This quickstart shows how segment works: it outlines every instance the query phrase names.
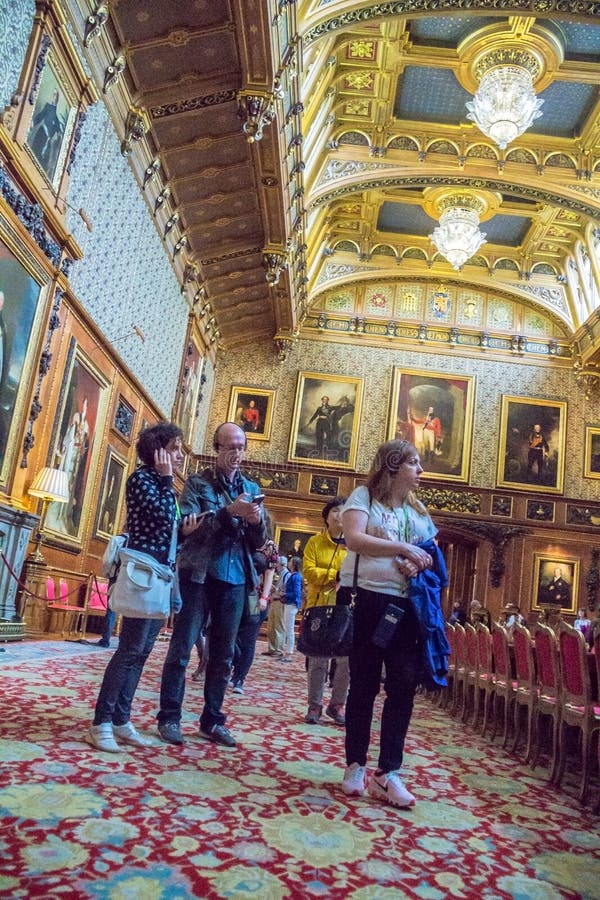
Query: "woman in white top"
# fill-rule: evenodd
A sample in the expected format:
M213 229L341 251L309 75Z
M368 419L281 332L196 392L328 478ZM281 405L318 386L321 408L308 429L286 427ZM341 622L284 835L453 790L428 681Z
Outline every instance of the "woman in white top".
M346 710L346 768L342 788L347 795L363 795L366 785L366 767L374 702L379 691L382 667L385 663L385 699L382 715L378 767L367 787L369 795L402 808L413 806L416 798L406 789L399 775L420 669L419 634L417 619L408 596L408 579L433 565L432 556L417 545L434 537L436 529L426 509L414 494L423 470L415 447L405 440L391 440L379 447L365 486L356 488L345 504L342 516L344 533L349 551L341 569L341 585L347 587L353 584L356 554L359 554L353 644L350 655L350 687ZM375 646L372 637L390 602L403 611L387 647Z

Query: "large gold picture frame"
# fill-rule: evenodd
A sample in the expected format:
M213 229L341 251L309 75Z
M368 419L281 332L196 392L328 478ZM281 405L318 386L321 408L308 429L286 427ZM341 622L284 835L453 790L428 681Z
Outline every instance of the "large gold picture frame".
M275 395L275 390L263 389L234 385L232 385L228 413L228 420L237 424L245 431L248 439L270 441Z
M346 469L354 469L356 460L362 397L363 379L359 378L308 372L299 372L289 447L288 461Z
M23 424L31 390L36 358L40 348L41 332L46 312L45 298L48 291L48 276L39 266L14 235L8 222L0 214L0 486L5 490L9 489L15 462L15 457L20 448Z
M279 525L275 524L275 542L278 548L280 556L290 557L293 556L303 557L304 549L309 538L319 531L313 527L300 525Z
M198 328L194 321L190 321L186 343L186 349L182 363L178 390L173 412L173 420L181 429L183 433L183 441L188 447L192 445L198 416L204 365L203 345Z
M567 405L565 401L555 401L502 395L502 400L497 475L497 486L537 492L558 493L563 492L565 457L565 440Z
M600 479L600 427L586 426L585 433L584 466L584 477L596 479Z
M423 479L432 478L460 483L468 482L470 466L475 387L475 380L473 376L444 373L434 374L428 371L398 367L394 369L388 421L387 439L400 438L412 442L419 453L424 470Z
M49 464L66 471L69 489L69 501L65 503L53 502L49 504L45 531L63 543L81 545L87 519L94 511L90 499L101 446L109 394L108 381L85 355L74 338L71 338L52 436Z
M98 501L95 525L95 536L108 541L114 534L118 534L121 524L123 500L127 474L127 459L109 445L107 449L98 494Z
M77 113L77 99L64 69L64 64L51 48L46 57L35 99L34 107L26 139L27 146L36 165L53 187L57 187L67 164L67 155Z
M555 556L540 554L535 554L534 559L532 606L533 610L548 609L553 609L557 612L569 614L576 612L579 583L580 559L559 555Z

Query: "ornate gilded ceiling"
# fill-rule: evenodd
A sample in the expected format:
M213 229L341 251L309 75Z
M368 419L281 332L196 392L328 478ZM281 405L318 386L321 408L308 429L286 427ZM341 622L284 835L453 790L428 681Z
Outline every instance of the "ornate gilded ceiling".
M178 271L193 308L212 325L224 347L260 339L290 339L337 288L362 283L412 279L437 284L448 281L488 293L494 284L526 309L536 305L571 337L587 317L590 309L577 302L566 276L579 240L589 247L600 211L600 4L589 2L489 2L421 2L417 12L409 1L369 4L338 0L201 0L167 3L156 0L111 0L104 25L88 41L88 61L101 85L109 65L122 57L123 73L104 93L114 120L125 140L132 108L139 113L143 135L132 144L131 159L160 230L176 217L166 244ZM484 50L532 59L543 115L503 151L467 119L466 103L473 95ZM488 199L481 226L488 242L456 273L430 243L440 193L446 190L478 192ZM87 0L79 0L72 13L83 31L86 16L98 10ZM562 305L545 302L561 293Z

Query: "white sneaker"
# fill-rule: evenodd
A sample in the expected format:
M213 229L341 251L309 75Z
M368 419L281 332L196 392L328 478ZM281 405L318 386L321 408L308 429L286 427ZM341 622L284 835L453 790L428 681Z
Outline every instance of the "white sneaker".
M401 779L397 771L387 772L389 773L374 774L369 783L367 790L369 795L374 798L378 799L400 808L410 808L414 806L416 802L416 798L409 792Z
M93 747L99 750L107 752L116 753L124 752L122 748L116 743L113 731L112 723L102 723L96 726L91 725L84 736L84 740Z
M131 722L128 722L121 726L113 726L113 732L116 739L122 743L144 748L154 746L154 742L152 740L142 737L137 731Z
M365 793L366 775L366 766L361 766L357 763L353 763L346 768L342 784L342 791L348 796L361 796Z

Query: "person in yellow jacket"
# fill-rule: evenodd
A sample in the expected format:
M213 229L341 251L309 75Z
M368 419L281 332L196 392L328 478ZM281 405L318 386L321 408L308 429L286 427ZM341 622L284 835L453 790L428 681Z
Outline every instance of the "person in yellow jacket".
M303 575L307 590L306 608L321 605L329 605L334 602L339 570L347 552L342 532L341 509L347 498L335 497L324 506L322 514L326 527L322 532L314 535L307 541L303 557ZM330 661L326 658L309 657L307 661L308 687L308 711L304 720L309 724L318 724L322 716L324 690L328 674ZM334 660L331 701L324 712L338 725L345 725L344 709L349 685L348 657L339 657Z

